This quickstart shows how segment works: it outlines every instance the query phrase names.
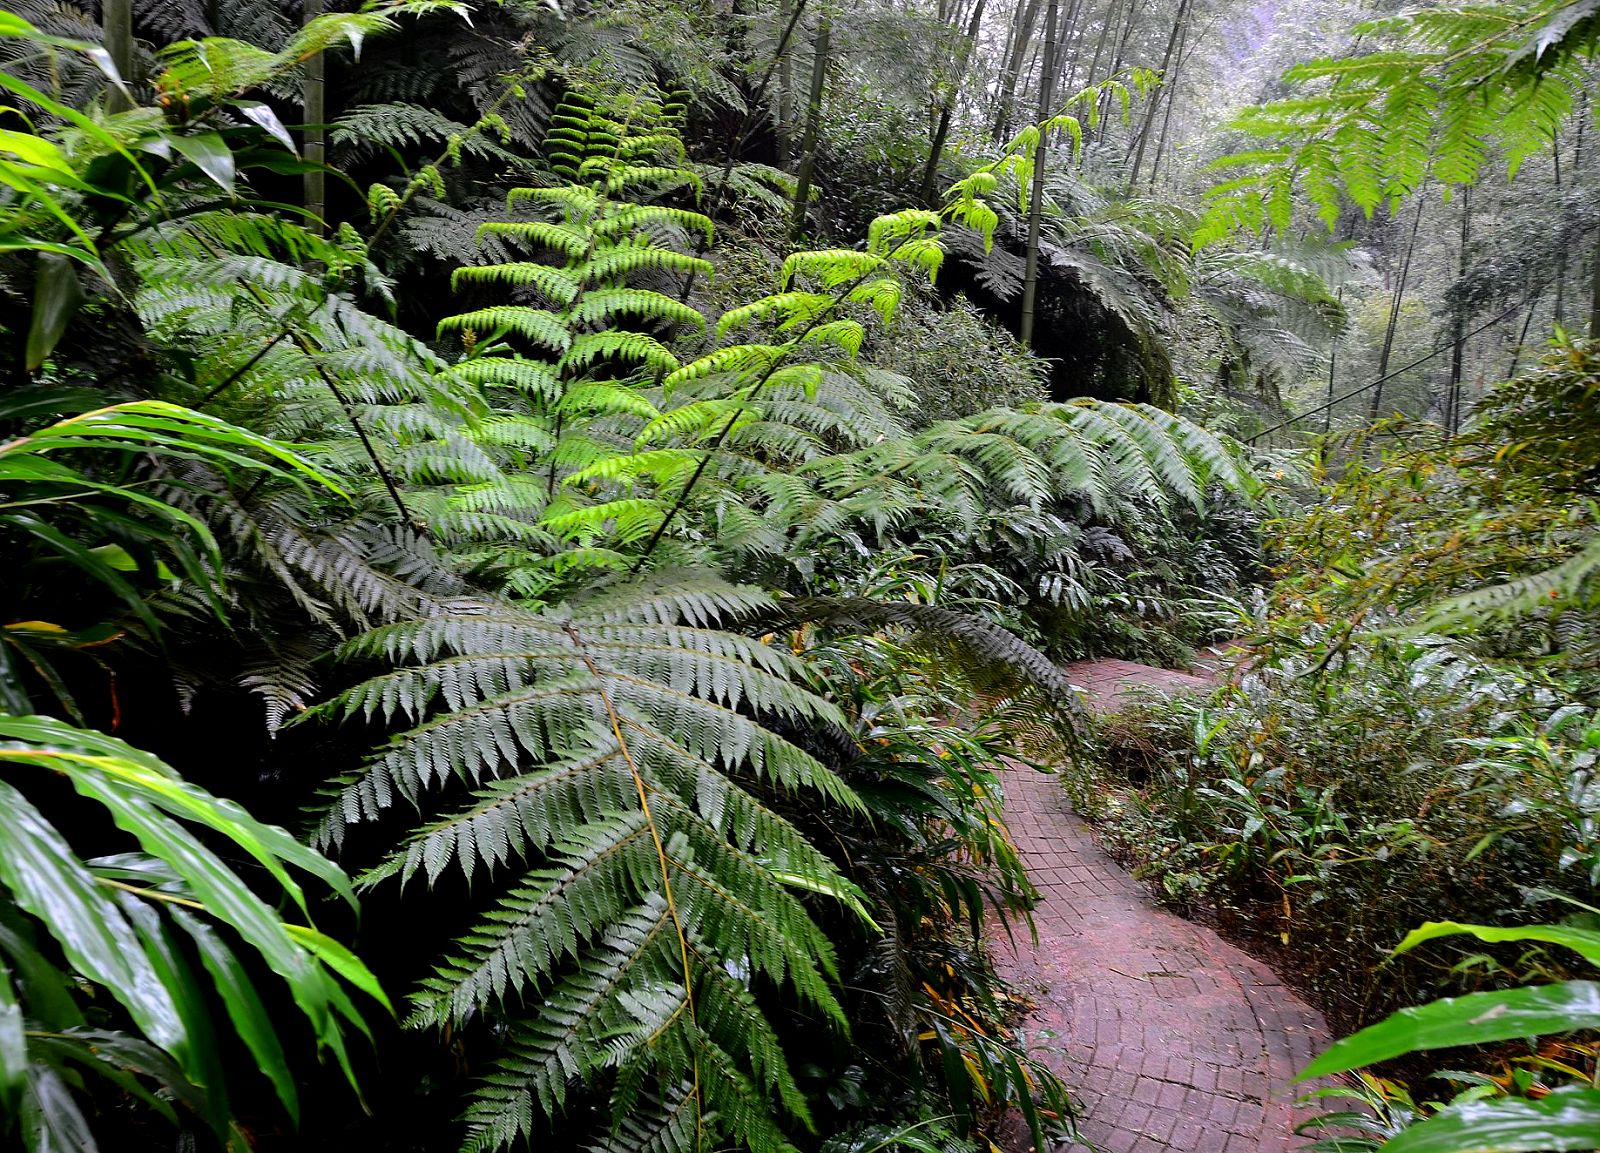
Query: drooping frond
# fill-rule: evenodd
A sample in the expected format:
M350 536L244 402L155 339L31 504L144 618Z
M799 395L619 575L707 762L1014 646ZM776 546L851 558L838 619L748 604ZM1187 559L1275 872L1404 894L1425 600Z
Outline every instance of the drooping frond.
M403 800L427 808L448 782L465 779L478 789L468 806L424 825L370 877L486 873L514 878L478 926L454 945L413 997L413 1020L422 1024L460 1023L481 1012L511 1013L505 1047L469 1109L469 1148L498 1149L529 1133L536 1117L560 1109L576 1082L609 1094L620 1119L641 1091L671 1097L687 1081L696 1122L753 1151L785 1148L779 1115L806 1124L807 1108L765 1011L729 973L734 962L767 977L821 1016L843 1024L835 994L833 950L801 899L815 893L860 909L856 890L773 803L779 796L859 807L840 777L766 724L843 726L836 708L794 683L800 667L789 651L714 628L715 617L771 604L764 596L685 573L664 583L623 587L562 612L538 615L486 603L461 602L428 619L373 631L346 646L351 655L384 657L399 667L349 690L321 710L410 725L333 796L318 837L337 844L352 823L378 818ZM531 1016L519 1007L539 991Z

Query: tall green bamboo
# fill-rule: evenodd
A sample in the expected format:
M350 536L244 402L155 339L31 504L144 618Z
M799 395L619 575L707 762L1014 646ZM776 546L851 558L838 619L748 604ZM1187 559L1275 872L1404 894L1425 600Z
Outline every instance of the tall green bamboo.
M825 7L819 16L814 42L813 62L805 126L790 229L792 237L797 240L804 235L811 191L830 53L831 23L831 12Z
M326 161L325 55L319 51L304 62L303 103L305 123L303 147L305 160L319 167L306 170L303 179L303 191L306 208L321 226L327 212L325 174L320 166ZM303 0L303 20L308 24L324 11L324 0Z
M104 45L123 83L130 86L135 80L134 72L135 66L132 14L132 0L104 0L102 8L102 32ZM107 90L107 109L112 112L128 111L133 105L125 92L114 85Z

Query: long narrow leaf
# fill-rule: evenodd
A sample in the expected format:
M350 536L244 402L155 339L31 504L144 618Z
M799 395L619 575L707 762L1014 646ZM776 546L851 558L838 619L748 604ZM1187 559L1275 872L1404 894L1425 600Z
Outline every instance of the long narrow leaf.
M1298 1076L1304 1080L1360 1068L1415 1051L1478 1044L1600 1027L1600 982L1570 981L1561 983L1467 995L1400 1010L1384 1020L1332 1045Z
M1434 1116L1401 1132L1384 1144L1384 1153L1565 1153L1600 1148L1600 1091L1582 1087L1561 1088L1538 1100L1506 1099L1472 1102L1448 1107Z
M188 1037L170 991L158 978L130 925L56 830L16 788L0 780L0 880L10 890L18 905L35 917L58 942L69 961L87 978L102 986L123 1005L150 1040L175 1055L183 1054Z

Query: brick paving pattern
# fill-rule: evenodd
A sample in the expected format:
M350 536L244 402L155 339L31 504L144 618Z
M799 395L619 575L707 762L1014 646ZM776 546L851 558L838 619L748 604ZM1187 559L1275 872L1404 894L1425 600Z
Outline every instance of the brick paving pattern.
M1293 1077L1327 1041L1323 1020L1265 967L1209 930L1154 907L1144 889L1097 846L1054 776L1013 764L1003 778L1011 830L1042 898L1034 911L1038 946L1020 929L1014 947L1003 939L994 946L998 968L1036 1007L1024 1027L1027 1048L1071 1085L1080 1106L1080 1142L1063 1147L1063 1153L1284 1153L1296 1147ZM1115 661L1067 669L1094 707L1107 707L1132 683L1173 691L1205 687L1210 678Z

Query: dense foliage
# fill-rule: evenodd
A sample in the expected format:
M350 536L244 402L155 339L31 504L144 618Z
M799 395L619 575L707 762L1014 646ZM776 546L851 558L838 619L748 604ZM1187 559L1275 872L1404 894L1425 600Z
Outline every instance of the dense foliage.
M987 942L1028 931L1032 886L1006 831L1001 766L1025 754L1071 768L1089 736L1105 764L1072 786L1171 899L1220 911L1322 981L1324 1003L1352 1027L1437 992L1469 986L1521 1030L1427 1009L1452 1045L1591 1026L1570 956L1491 951L1459 964L1441 941L1456 931L1594 950L1576 928L1509 929L1592 903L1600 867L1594 791L1595 345L1564 335L1592 214L1594 3L1380 14L1273 86L1196 82L1248 16L1218 1L898 4L751 7L378 0L366 4L14 0L0 22L0 742L0 1137L41 1151L168 1147L835 1151L991 1149L1008 1110L1040 1153L1073 1127L1071 1089L1027 1052ZM1253 630L1253 659L1217 698L1087 728L1057 661L1101 654L1182 665L1199 645ZM1582 1112L1594 1054L1578 1044L1468 1090L1514 1127L1545 1094ZM1413 1049L1378 1022L1324 1060L1350 1069ZM1432 1112L1369 1078L1376 1115ZM1458 1107L1415 1127L1418 1142L1471 1129ZM1551 330L1555 351L1520 376L1521 343ZM1439 224L1428 180L1462 198L1449 230ZM1518 224L1548 200L1552 229ZM1365 382L1341 401L1337 368ZM1503 989L1537 971L1545 991Z

